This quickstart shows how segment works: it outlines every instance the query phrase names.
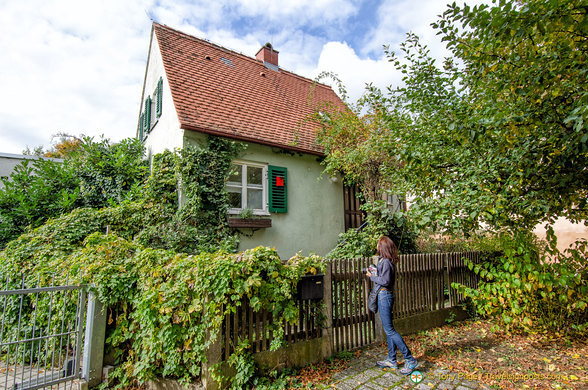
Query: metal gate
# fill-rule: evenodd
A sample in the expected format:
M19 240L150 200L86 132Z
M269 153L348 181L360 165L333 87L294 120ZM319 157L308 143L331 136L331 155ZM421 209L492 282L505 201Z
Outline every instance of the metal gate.
M103 317L104 313L97 309L97 301L86 285L69 285L67 279L63 285L54 285L52 280L47 287L39 287L40 279L36 282L35 287L27 287L24 276L18 282L7 277L4 287L0 292L0 303L2 307L2 323L0 329L0 388L18 390L32 390L44 388L61 389L78 389L81 383L101 379L101 359L103 354L104 330L101 331L102 342L93 334L96 317ZM100 349L98 355L92 347ZM99 354L99 370L96 363Z

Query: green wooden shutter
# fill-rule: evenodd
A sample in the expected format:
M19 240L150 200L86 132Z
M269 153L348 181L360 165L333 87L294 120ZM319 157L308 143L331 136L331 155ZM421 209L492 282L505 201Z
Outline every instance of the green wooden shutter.
M162 111L162 99L163 81L161 77L158 82L157 89L157 97L156 112L156 116L158 119L161 115Z
M276 213L287 213L287 168L284 167L268 166L269 194L269 211Z
M148 96L145 102L145 130L145 134L150 132L151 128L151 104L152 100L150 96Z
M138 138L141 142L143 141L144 127L144 113L142 113L140 117L139 124L139 131Z

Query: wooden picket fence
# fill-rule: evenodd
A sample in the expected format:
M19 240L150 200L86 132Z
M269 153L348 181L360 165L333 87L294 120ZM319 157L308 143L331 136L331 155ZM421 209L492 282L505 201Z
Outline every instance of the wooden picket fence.
M361 258L359 259L333 259L328 263L325 280L331 280L330 295L323 300L311 300L299 301L299 318L295 325L283 324L286 341L290 344L315 338L322 337L324 328L318 319L324 310L323 303L329 306L325 312L333 314L331 320L327 322L332 330L332 348L335 353L344 350L348 350L372 344L376 339L375 315L367 309L367 298L372 284L362 271L370 264L375 263L376 258ZM481 261L481 252L462 252L458 253L441 253L401 255L397 268L395 295L394 318L400 319L459 305L465 298L451 287L451 283L456 282L475 288L479 279L466 265L463 259L466 258L477 264ZM247 302L243 302L236 312L226 316L222 332L223 348L223 360L229 357L240 340L249 340L252 352L260 352L269 350L273 336L269 325L273 320L270 312L254 312Z
M222 360L226 360L235 350L240 340L248 340L251 347L251 352L255 353L270 350L270 346L274 336L270 325L273 321L272 314L264 310L255 313L247 301L244 301L241 306L237 307L236 312L225 316L221 337L223 341ZM286 322L282 325L285 332L285 341L289 344L312 339L321 336L321 328L318 320L320 317L319 313L321 306L321 300L299 300L299 314L297 323L293 325Z
M367 300L371 287L371 282L361 271L374 261L369 258L362 258L358 259L335 259L329 262L327 272L331 272L332 308L333 346L335 352L349 350L373 343L376 337L375 318L374 314L367 309Z

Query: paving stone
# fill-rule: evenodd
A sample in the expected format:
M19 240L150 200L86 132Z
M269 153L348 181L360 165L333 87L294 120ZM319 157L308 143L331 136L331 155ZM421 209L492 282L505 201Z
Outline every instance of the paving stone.
M441 381L438 386L437 389L442 390L454 390L455 386L456 385L451 382L445 381Z
M374 368L366 370L362 373L373 379L381 376L386 374L386 372L385 372L380 369L376 368Z
M406 381L406 377L395 374L389 373L387 373L371 381L374 383L385 387L389 387L396 384Z
M359 381L363 383L370 381L375 378L372 375L371 376L369 371L365 371L361 373L353 377L353 379Z
M420 382L427 385L431 388L435 388L439 385L439 381L433 380L425 376L422 382Z
M344 390L351 389L381 390L390 389L399 390L403 389L420 390L493 390L490 386L477 382L474 378L461 375L445 367L440 367L428 362L422 361L418 370L423 374L424 379L420 384L415 384L407 377L395 370L385 369L375 366L375 361L386 355L386 349L383 345L365 349L360 357L351 359L349 368L333 376L332 382L316 387L325 390L333 388Z
M357 384L355 381L351 380L345 380L347 381L337 383L336 386L337 389L344 390L353 390L357 388Z

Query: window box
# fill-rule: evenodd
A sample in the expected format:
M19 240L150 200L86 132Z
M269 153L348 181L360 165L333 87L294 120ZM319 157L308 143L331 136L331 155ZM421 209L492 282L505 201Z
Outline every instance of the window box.
M252 228L256 229L263 228L268 228L272 226L271 219L269 218L228 218L228 223L229 227L238 228Z

